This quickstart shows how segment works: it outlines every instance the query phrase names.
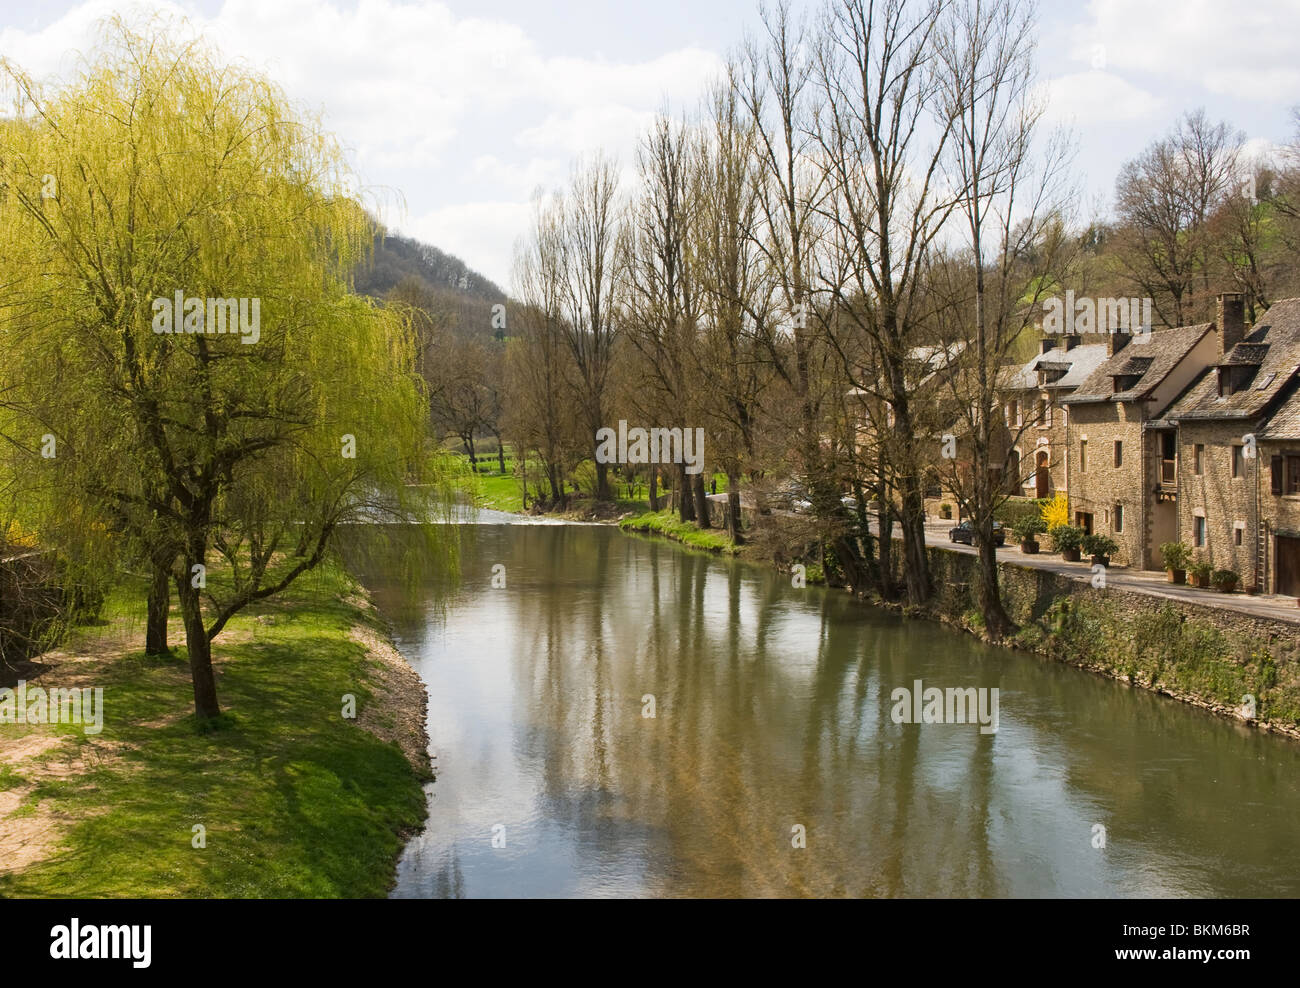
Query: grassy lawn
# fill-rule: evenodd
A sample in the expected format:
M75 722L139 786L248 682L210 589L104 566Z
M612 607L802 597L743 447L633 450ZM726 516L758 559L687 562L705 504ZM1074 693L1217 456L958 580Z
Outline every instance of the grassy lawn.
M621 521L619 526L625 531L659 534L693 547L735 555L740 550L725 532L717 529L699 530L693 523L680 521L676 513L670 510L649 512Z
M376 634L351 577L334 566L302 578L279 602L243 613L213 644L223 716L205 731L197 728L184 649L174 658L156 659L143 655L142 592L113 594L100 627L78 629L69 643L45 660L54 665L34 686L103 686L104 731L91 737L74 726L0 725L0 806L16 807L0 818L6 854L0 856L0 896L170 897L371 897L387 893L404 833L419 827L425 815L424 778L398 748L342 717L343 694L354 694L359 720L392 728L399 716L380 700L382 664L349 635L358 626ZM15 870L14 836L26 828L35 835L23 852L32 862ZM193 848L195 824L206 829L206 848ZM174 607L170 632L174 646L182 629Z
M509 472L505 474L466 474L473 488L469 491L477 506L505 512L519 513L523 511L522 493L520 481Z

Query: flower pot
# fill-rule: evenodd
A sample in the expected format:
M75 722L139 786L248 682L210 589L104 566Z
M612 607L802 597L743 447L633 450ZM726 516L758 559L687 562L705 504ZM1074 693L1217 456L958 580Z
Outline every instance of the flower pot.
M1189 584L1196 588L1205 588L1209 586L1209 577L1199 575L1193 572L1188 575Z
M1110 557L1106 555L1095 554L1091 556L1091 563L1094 565L1100 565L1105 568L1109 568Z
M1020 544L1021 551L1026 554L1036 554L1040 551L1040 546L1038 542L1034 540L1026 540Z
M1235 592L1237 585L1235 581L1231 582L1223 582L1215 585L1214 588L1219 592L1229 594Z
M1072 549L1067 549L1062 551L1062 557L1064 561L1075 562L1079 562L1081 558L1081 550L1077 548Z
M1176 584L1181 585L1186 583L1187 575L1185 570L1179 569L1173 569L1171 568L1166 570L1168 582L1172 584Z

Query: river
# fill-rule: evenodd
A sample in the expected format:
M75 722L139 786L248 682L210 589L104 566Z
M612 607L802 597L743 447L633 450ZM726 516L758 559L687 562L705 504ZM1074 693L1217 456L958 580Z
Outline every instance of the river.
M799 896L940 897L1300 896L1300 745L1089 673L981 643L952 630L863 605L838 591L792 587L787 576L597 526L457 525L464 539L458 587L437 578L398 581L381 550L354 554L353 564L393 626L396 643L429 686L429 735L438 779L428 786L429 824L404 850L395 897L595 896ZM970 723L895 724L892 692L919 681L927 687L999 690L997 732Z

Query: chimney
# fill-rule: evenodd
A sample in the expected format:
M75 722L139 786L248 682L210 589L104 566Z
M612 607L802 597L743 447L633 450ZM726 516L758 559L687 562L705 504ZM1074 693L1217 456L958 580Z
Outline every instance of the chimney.
M1056 340L1051 337L1042 338L1040 345L1040 355L1045 354L1056 348Z
M1064 336L1063 340L1064 346L1064 350L1068 352L1081 343L1080 338L1077 334L1069 334Z
M1114 327L1109 335L1108 354L1113 356L1122 350L1131 341L1131 336L1126 328L1122 327Z
M1244 338L1244 299L1242 294L1237 292L1225 292L1217 295L1216 319L1220 341L1220 355L1224 356Z

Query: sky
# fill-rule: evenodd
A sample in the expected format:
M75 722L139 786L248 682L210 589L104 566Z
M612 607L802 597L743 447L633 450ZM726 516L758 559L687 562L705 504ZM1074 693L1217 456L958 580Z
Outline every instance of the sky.
M691 110L734 46L759 27L758 0L443 0L143 0L0 0L0 54L52 83L72 72L77 52L91 48L96 23L107 15L155 7L185 18L232 59L239 59L276 80L293 101L317 113L348 149L355 168L389 228L451 252L507 289L515 243L527 230L534 190L564 185L576 160L602 149L630 171L637 139L659 109ZM1196 107L1244 132L1251 150L1264 151L1295 136L1291 108L1300 103L1300 0L1256 0L1236 8L1219 0L1040 0L1038 70L1051 124L1069 127L1075 144L1074 176L1083 193L1077 207L1087 216L1105 216L1120 167Z

